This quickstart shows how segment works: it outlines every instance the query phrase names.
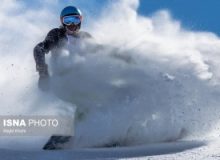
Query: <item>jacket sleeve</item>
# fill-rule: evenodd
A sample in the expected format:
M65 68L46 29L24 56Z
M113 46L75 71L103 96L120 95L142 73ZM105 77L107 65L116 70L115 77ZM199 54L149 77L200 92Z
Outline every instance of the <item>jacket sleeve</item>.
M34 58L37 66L38 65L45 65L45 54L49 53L50 50L57 46L59 37L58 36L58 29L54 29L50 31L47 35L44 41L42 42L41 42L34 47Z

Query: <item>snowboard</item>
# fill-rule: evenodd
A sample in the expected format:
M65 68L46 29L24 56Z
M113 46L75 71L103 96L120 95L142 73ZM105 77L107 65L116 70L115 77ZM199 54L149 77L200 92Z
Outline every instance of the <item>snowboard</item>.
M73 136L58 136L55 135L51 136L49 140L47 142L43 147L44 150L56 150L70 148L71 145L73 140Z

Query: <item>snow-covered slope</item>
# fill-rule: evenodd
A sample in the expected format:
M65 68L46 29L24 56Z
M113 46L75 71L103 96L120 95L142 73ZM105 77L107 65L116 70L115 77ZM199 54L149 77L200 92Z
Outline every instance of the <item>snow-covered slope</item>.
M33 160L37 159L46 160L55 160L59 159L59 160L82 159L132 159L134 158L145 159L148 157L156 158L158 157L154 155L164 155L168 156L168 154L172 157L178 157L171 155L178 152L183 152L183 153L180 154L184 154L184 150L185 151L191 149L203 146L206 143L202 142L177 142L173 143L164 143L147 145L139 146L128 147L112 148L102 148L90 149L92 148L79 149L60 151L21 151L5 150L1 149L1 156L5 157L5 160L12 160L16 158L18 160L33 159ZM198 155L199 157L199 153L197 153ZM200 151L202 150L201 148Z

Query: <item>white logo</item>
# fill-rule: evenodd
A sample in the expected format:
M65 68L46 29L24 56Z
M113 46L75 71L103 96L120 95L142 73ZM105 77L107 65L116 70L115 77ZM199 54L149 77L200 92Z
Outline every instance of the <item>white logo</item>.
M3 126L6 127L26 127L26 124L24 119L4 119L3 122Z

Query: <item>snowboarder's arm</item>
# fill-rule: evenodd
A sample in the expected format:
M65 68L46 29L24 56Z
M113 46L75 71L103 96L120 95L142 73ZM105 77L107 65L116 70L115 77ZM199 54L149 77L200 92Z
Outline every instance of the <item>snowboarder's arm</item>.
M36 68L40 75L41 74L48 74L47 68L47 64L45 62L45 54L49 53L49 51L53 49L53 48L57 46L58 40L58 33L57 29L54 29L50 31L47 35L44 41L36 45L34 49L34 57L36 64Z

